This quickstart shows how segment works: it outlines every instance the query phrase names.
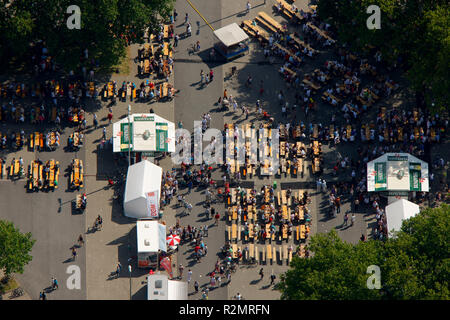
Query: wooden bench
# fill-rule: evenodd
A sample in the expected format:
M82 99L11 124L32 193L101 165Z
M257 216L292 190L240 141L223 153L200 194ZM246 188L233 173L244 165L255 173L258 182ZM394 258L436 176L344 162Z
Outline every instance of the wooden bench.
M266 247L267 255L267 259L269 259L272 264L272 248L270 244L267 244Z
M287 245L283 245L283 258L281 259L286 259L287 261L288 257L288 252Z
M227 226L227 235L228 241L231 241L231 226Z
M301 225L300 226L300 239L303 240L305 239L305 234L306 230L305 229L305 225L303 224Z
M269 23L260 17L256 16L258 17L255 17L255 20L267 29L271 31L272 33L276 33L277 31L278 30Z

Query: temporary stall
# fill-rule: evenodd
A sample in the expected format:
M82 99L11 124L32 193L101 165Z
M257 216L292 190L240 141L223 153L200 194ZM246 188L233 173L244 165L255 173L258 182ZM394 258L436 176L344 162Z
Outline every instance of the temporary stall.
M227 59L230 59L245 53L245 52L249 50L248 44L249 38L247 34L235 23L231 24L221 28L214 31L214 35L219 41L214 46L217 51Z
M139 153L145 155L155 156L159 153L164 152L175 152L175 124L153 113L146 114L133 114L113 124L113 152L123 152L128 153L128 149L133 153Z
M123 207L125 216L138 219L145 218L159 218L159 207L161 190L162 172L162 168L146 160L144 160L128 167Z
M386 213L387 227L389 232L394 231L398 231L401 229L402 221L410 218L416 215L420 212L420 207L416 204L404 199L399 200L394 202L386 207Z
M429 192L429 180L428 163L417 158L407 153L387 153L367 163L367 190L370 192L376 192L381 191L383 196L406 196L411 192Z
M169 280L167 275L163 274L155 274L147 276L147 300L188 300L188 283L184 281Z
M157 221L149 220L137 220L137 243L138 263L138 267L145 268L156 268L158 265L159 254L161 251L165 252L167 251L165 238L166 236L166 226L162 224Z

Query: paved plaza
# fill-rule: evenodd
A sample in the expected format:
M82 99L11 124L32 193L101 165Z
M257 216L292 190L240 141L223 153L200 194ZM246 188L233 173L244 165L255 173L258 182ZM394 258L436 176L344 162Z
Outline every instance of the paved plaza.
M107 119L109 102L101 101L100 96L97 101L89 99L84 100L87 122L84 146L77 152L66 150L67 140L74 127L62 127L61 146L55 151L29 151L26 147L17 152L0 151L9 166L12 159L22 157L26 165L38 158L44 161L54 159L60 162L60 186L54 191L28 193L25 188L26 178L13 181L5 176L0 181L0 218L11 221L23 232L31 232L36 242L31 253L33 260L17 278L31 300L37 300L41 291L50 286L51 276L58 279L60 287L46 296L50 300L110 300L147 300L146 276L149 270L137 269L136 219L124 217L122 203L114 198L114 188L108 187L108 178L119 172L126 172L127 163L113 161L112 145L101 145L102 128L106 126L107 138L112 137L112 128ZM179 91L172 101L156 102L117 101L113 108L113 122L126 117L129 103L132 113L149 113L150 109L160 116L177 124L182 121L184 128L193 133L194 121L201 121L202 114L211 113L210 127L223 130L225 124L259 124L263 122L257 114L256 101L260 100L262 106L278 124L293 120L282 115L277 96L281 89L285 94L285 99L291 105L295 104L295 89L288 87L279 70L283 63L280 58L269 64L259 42L251 38L249 54L227 63L209 60L209 51L216 41L210 28L188 2L179 0L174 4L179 16L175 24L175 34L183 34L186 28L183 23L184 14L188 12L192 26L192 37L182 38L173 52L175 70L168 81ZM329 216L329 191L331 186L343 181L350 182L352 170L349 166L334 174L333 167L339 157L358 158L357 148L363 144L359 141L352 143L342 143L337 146L327 143L322 144L323 171L320 176L312 172L312 158L305 157L303 174L262 177L258 175L241 179L244 188L253 188L260 191L263 186L271 186L277 180L277 192L292 186L294 193L307 191L311 198L308 207L311 213L310 236L335 229L343 240L356 244L362 235L370 236L374 215L364 206L355 211L350 202L349 194L343 194L341 212L334 218ZM209 234L204 240L208 247L208 253L198 264L193 257L193 246L186 244L181 245L172 262L176 277L179 263L185 267L181 280L187 280L188 269L192 269L192 279L188 286L189 299L196 300L201 298L201 293L195 293L193 282L198 281L201 288L209 288L210 278L221 249L228 237L227 206L223 203L212 204L221 217L217 227L212 219L205 219L205 188L193 188L192 193L185 188L180 188L179 193L194 206L190 215L182 216L183 208L177 205L176 197L164 207L162 220L169 226L174 226L178 220L181 226L208 226ZM286 245L308 244L308 239L296 241L294 232L287 242L273 241L277 260L251 265L241 264L232 275L231 282L209 290L209 300L227 300L239 293L246 299L259 300L279 299L281 295L270 283L270 275L275 274L278 283L281 274L288 270L287 258L279 259L279 254ZM252 20L263 10L279 23L288 23L286 16L275 13L275 0L251 0L252 9L246 14L246 0L190 0L213 28L217 29L234 22L240 25L243 20ZM344 124L345 120L339 115L340 111L325 103L317 96L317 108L306 117L302 110L295 110L295 119L306 123L329 125L333 113L337 113L337 123ZM96 79L97 90L111 80L120 85L124 81L139 84L146 79L138 77L138 65L135 60L142 45L132 44L128 55L130 70L129 74L113 74ZM379 105L411 108L414 102L404 87L405 81L399 77L400 89L367 112L365 116L376 121ZM67 168L74 157L84 160L85 186L81 191L70 191ZM302 74L310 73L336 57L332 50L322 49L316 57L308 60L300 67ZM217 102L226 90L239 104L249 107L248 119L240 110L222 111ZM81 274L81 289L69 289L66 282L70 275L67 271L68 266L79 266ZM78 194L84 192L87 196L87 208L82 215L73 211L72 202ZM35 126L0 123L0 132L24 129L27 135L36 130ZM86 244L78 250L76 261L71 261L71 248L82 233ZM448 160L450 148L433 147L431 158L441 156ZM214 71L214 80L205 87L200 82L201 70L205 72ZM168 156L158 162L165 172L178 168ZM356 218L354 226L343 226L344 212L355 212ZM213 165L212 179L221 183L224 172L220 166ZM103 230L94 232L90 230L99 214L103 219ZM316 190L316 182L319 177L327 181L328 191ZM297 0L294 4L300 9L308 9L309 0ZM201 51L193 54L190 49L196 41L200 41ZM119 278L113 275L119 261L123 267ZM95 112L100 122L96 130L91 123ZM227 75L235 66L238 74L230 80ZM261 253L268 245L254 242ZM251 87L245 85L249 74L254 79ZM235 241L242 249L249 245L241 240ZM289 25L289 32L299 31L300 27ZM304 142L308 147L312 140L308 135ZM264 278L260 281L259 270L264 269ZM259 92L261 80L264 85L264 94ZM132 265L132 273L128 273L128 264ZM157 83L164 81L156 78Z

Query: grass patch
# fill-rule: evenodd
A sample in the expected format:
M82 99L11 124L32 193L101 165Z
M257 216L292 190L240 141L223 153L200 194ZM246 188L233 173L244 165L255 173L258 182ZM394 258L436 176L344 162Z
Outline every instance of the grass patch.
M115 71L118 70L118 74L121 75L128 75L130 72L130 52L131 50L129 45L125 50L125 55L121 58L119 63L118 64L111 67L111 69Z
M7 283L0 282L0 293L2 293L3 294L13 290L19 287L19 286L16 280L12 277L11 277Z

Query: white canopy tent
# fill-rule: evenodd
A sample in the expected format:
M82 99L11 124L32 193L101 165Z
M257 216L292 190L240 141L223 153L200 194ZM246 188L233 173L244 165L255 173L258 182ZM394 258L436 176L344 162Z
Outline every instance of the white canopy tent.
M145 218L159 218L159 213L160 193L162 177L162 168L146 160L144 160L128 167L123 207L125 216L138 219Z
M394 231L398 231L401 229L402 221L410 218L416 215L420 212L420 207L414 203L404 199L399 200L394 202L386 207L386 211L387 227L389 232Z
M214 34L217 38L219 40L227 47L231 47L232 46L248 39L249 38L247 34L235 23L231 24L221 28L214 31Z

